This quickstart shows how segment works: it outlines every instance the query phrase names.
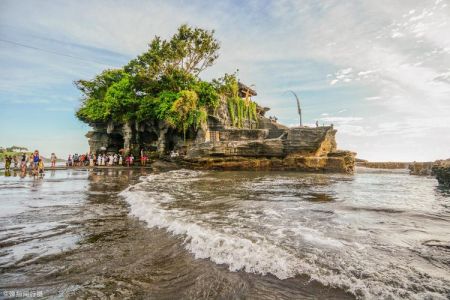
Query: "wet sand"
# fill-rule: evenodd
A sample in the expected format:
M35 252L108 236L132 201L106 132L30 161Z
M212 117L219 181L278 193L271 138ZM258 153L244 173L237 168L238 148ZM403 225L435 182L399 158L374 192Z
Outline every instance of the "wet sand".
M129 215L129 205L117 194L130 185L138 182L140 176L147 175L151 171L144 169L75 169L48 171L43 178L5 176L0 172L0 194L3 210L0 214L0 291L37 291L47 298L74 298L193 299L344 299L354 297L339 289L326 287L305 277L298 277L282 280L270 275L263 276L244 272L229 272L227 265L218 265L206 259L196 259L183 247L184 237L171 235L162 229L149 229L144 223Z

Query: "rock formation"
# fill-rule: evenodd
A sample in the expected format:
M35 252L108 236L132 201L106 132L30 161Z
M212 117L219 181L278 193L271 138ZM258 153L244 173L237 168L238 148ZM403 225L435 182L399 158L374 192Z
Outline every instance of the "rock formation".
M410 163L406 162L370 162L366 160L358 160L356 164L360 167L370 168L377 169L406 169L409 167Z
M433 162L412 162L414 163L410 163L408 167L410 175L426 176L431 175L431 171L433 164Z
M444 186L450 187L450 159L446 159L448 160L439 160L434 163L432 169L432 175L436 176L437 179L439 183L440 184Z
M219 131L219 137L214 140L207 140L203 142L194 144L188 151L185 159L197 166L213 169L263 169L343 172L352 173L354 169L354 153L346 151L337 151L335 139L336 130L330 126L314 128L305 127L299 128L287 128L274 123L271 129L223 129Z
M141 123L135 123L115 124L111 122L107 124L91 124L93 130L87 134L91 152L133 152L137 155L141 149L148 151L155 151L164 156L173 150L181 153L180 159L184 164L193 168L222 169L237 169L241 170L254 169L321 171L350 173L354 172L355 158L355 153L347 151L338 151L335 138L336 130L331 126L289 128L278 123L272 118L264 117L269 108L257 106L257 119L246 118L240 121L239 128L235 125L233 112L229 110L226 99L222 98L219 107L208 112L207 124L196 130L188 131L185 140L182 134L160 121L153 121ZM254 91L240 83L240 96L248 99L249 95L257 95Z

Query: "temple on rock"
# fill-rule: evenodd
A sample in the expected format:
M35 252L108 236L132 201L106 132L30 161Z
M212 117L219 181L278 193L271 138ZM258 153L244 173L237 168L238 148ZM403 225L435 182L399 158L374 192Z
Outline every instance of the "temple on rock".
M94 128L86 135L89 139L90 151L94 153L105 152L131 152L137 155L141 150L148 151L154 151L164 156L173 150L181 153L180 160L195 168L222 169L260 169L314 171L322 171L352 173L354 169L355 159L355 153L348 151L338 151L335 139L336 130L332 126L287 128L272 118L267 118L265 115L269 108L261 107L250 99L258 94L251 88L239 82L239 95L241 102L233 103L222 96L217 108L208 110L207 122L195 130L191 128L184 135L161 120L152 120L139 123L135 122L127 122L123 124L117 124L113 122L89 124Z

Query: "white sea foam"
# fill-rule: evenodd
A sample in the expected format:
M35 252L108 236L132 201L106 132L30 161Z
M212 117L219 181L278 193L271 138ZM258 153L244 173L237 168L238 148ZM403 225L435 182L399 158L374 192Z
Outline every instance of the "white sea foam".
M407 265L392 265L387 259L389 254L374 250L371 245L362 245L356 242L342 241L325 236L317 229L298 226L288 231L295 236L299 236L301 241L312 244L307 250L301 251L292 246L288 247L285 242L288 238L284 231L284 227L272 228L267 224L270 235L265 235L260 232L250 232L238 227L238 222L242 222L237 213L231 212L226 216L237 222L235 227L221 227L207 221L216 213L208 213L196 216L180 208L170 206L178 190L183 191L188 190L188 183L200 180L207 173L182 170L150 175L140 182L120 193L130 205L131 214L146 222L149 227L163 228L175 235L185 236L185 248L191 252L195 258L209 259L215 263L227 265L231 271L241 271L263 274L273 274L281 280L298 275L305 275L326 285L343 288L362 298L401 298L420 299L426 297L437 299L444 299L447 281L443 279L430 277ZM265 218L274 218L282 224L283 217L279 212L267 209ZM259 221L260 215L246 216L249 223ZM418 289L417 286L426 286ZM248 182L244 185L248 188Z

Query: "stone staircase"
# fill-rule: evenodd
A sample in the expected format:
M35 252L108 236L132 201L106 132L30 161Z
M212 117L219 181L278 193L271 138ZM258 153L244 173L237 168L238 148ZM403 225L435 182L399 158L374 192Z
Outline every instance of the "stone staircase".
M270 129L269 132L268 137L267 135L266 139L275 139L280 137L287 131L284 129Z

